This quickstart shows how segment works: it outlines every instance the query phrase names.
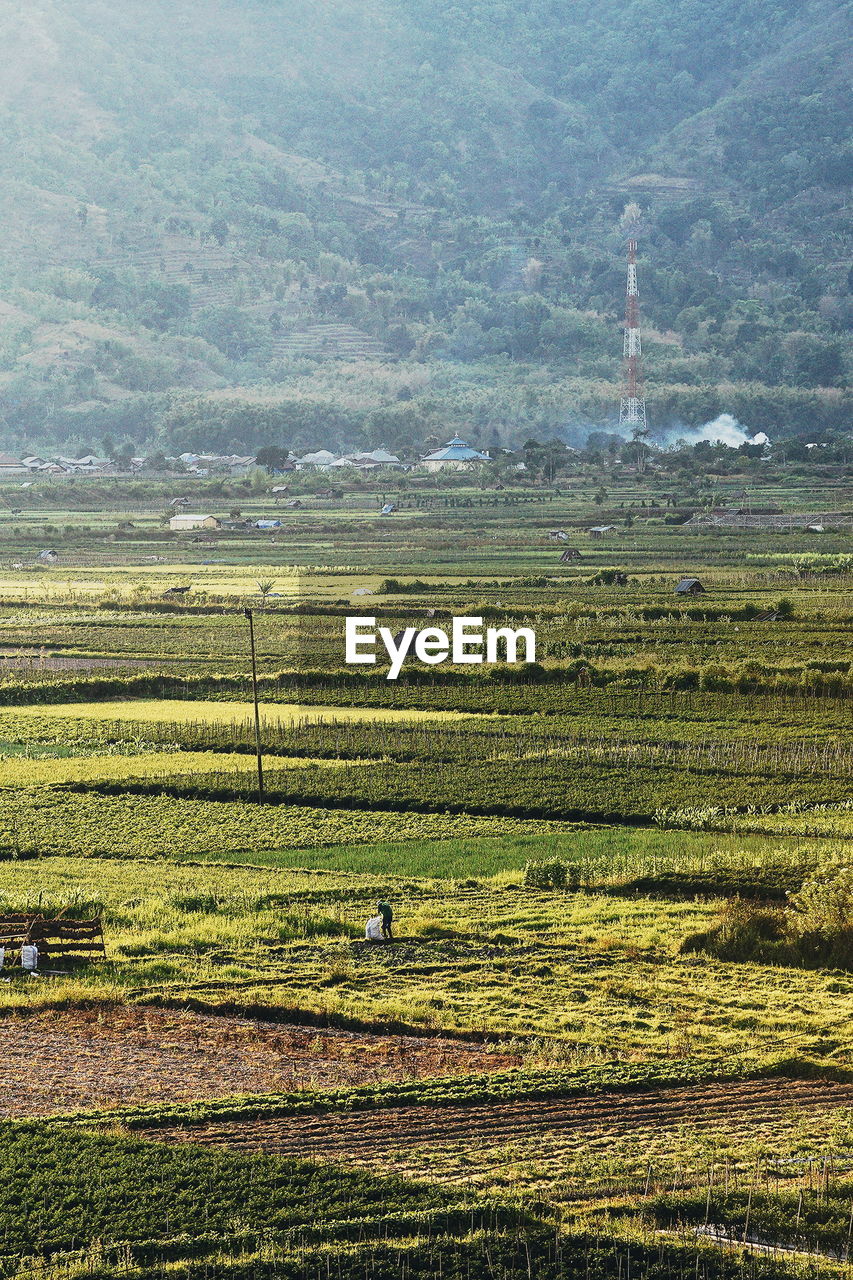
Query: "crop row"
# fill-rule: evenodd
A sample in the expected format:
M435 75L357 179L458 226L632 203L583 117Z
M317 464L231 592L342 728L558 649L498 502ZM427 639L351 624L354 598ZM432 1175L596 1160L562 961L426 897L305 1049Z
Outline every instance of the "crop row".
M437 1276L447 1280L557 1280L611 1280L629 1276L636 1280L788 1280L808 1276L808 1280L836 1280L838 1269L824 1270L817 1261L810 1261L808 1272L779 1258L723 1251L697 1241L685 1243L673 1238L652 1242L610 1235L605 1231L563 1234L550 1225L500 1232L469 1230L450 1236L432 1233L425 1222L421 1232L351 1244L289 1242L274 1242L265 1236L254 1252L239 1232L205 1242L205 1251L197 1256L186 1244L178 1262L169 1262L176 1252L173 1246L163 1249L125 1245L108 1249L99 1242L89 1250L57 1259L56 1266L38 1266L39 1280L67 1280L69 1275L81 1274L101 1280L123 1280L130 1272L136 1280L162 1280L164 1273L177 1280L329 1280L433 1280ZM314 1230L303 1233L308 1242L317 1237ZM30 1276L34 1268L28 1263L23 1274Z
M849 1257L851 1238L851 1207L853 1203L853 1180L843 1179L828 1187L825 1171L817 1187L770 1192L762 1188L727 1190L721 1185L686 1194L678 1193L656 1197L647 1207L647 1211L661 1226L669 1228L682 1224L698 1227L733 1243L753 1242L792 1248L804 1252L821 1252L840 1259ZM719 1184L725 1176L718 1169Z
M478 669L477 675L456 669L407 667L397 681L388 681L382 668L370 668L368 676L352 670L292 670L261 674L259 685L264 699L312 704L365 705L406 710L436 707L482 714L557 714L568 711L577 692L641 693L650 697L696 693L712 697L784 700L795 699L849 702L853 692L850 658L788 660L782 665L750 658L726 666L715 652L702 659L679 652L669 665L659 659L637 661L636 657L597 659L581 657L556 665L500 666ZM162 671L82 677L76 672L64 678L47 668L0 681L0 706L9 706L133 697L228 699L249 695L249 684L243 673L177 675ZM316 646L310 652L316 662Z
M785 1273L774 1260L752 1259L747 1271L743 1258L673 1240L649 1241L600 1230L570 1233L559 1230L553 1213L542 1203L520 1206L388 1178L260 1156L244 1156L193 1148L160 1148L126 1139L60 1134L41 1124L8 1129L4 1149L12 1163L0 1189L1 1275L6 1280L34 1273L48 1280L80 1274L110 1280L131 1274L143 1280L170 1275L179 1280L336 1280L433 1280L531 1280L607 1280L624 1275L645 1280L779 1280Z
M214 768L218 774L244 771L246 767L245 755L241 753L217 753L201 751L154 751L150 750L131 754L112 753L75 755L56 758L0 757L0 788L23 788L47 784L54 785L94 782L112 782L118 785L149 777L161 777L164 771L192 777ZM272 768L287 766L302 767L308 760L270 757L269 763ZM339 762L332 758L313 762L317 768L340 768Z
M596 1095L602 1093L628 1093L678 1086L751 1079L781 1071L779 1062L764 1067L731 1057L724 1061L709 1059L684 1060L676 1064L661 1062L629 1063L615 1061L572 1069L520 1069L485 1074L393 1082L324 1091L266 1095L257 1094L170 1106L147 1106L57 1118L53 1123L65 1126L117 1121L130 1129L150 1129L233 1120L253 1120L314 1113L408 1107L477 1105L500 1102Z
M752 833L760 835L797 835L810 837L847 839L853 836L853 801L846 799L835 803L807 804L798 799L787 803L773 810L752 806L745 810L738 810L715 804L674 808L664 807L656 813L655 820L662 828L704 832L738 832L742 834Z
M0 819L0 858L77 854L81 856L136 858L162 857L183 859L235 856L250 862L261 852L384 842L508 836L544 836L566 830L560 823L449 815L336 810L302 806L260 806L249 802L210 803L159 795L140 800L121 786L122 795L106 796L93 792L72 794L57 788L30 789L5 794Z
M485 705L474 686L467 691L469 705L458 710L475 718L445 717L445 723L411 721L396 726L395 751L420 755L419 731L437 749L445 749L437 729L495 736L519 734L548 746L569 738L609 738L662 743L707 743L742 741L748 743L844 742L850 736L851 714L849 703L764 696L752 698L704 693L639 694L606 690L572 690L558 709L548 699L558 691L547 688L535 693L528 706L506 704L526 690L512 689ZM233 749L246 740L251 705L240 689L233 701L220 696L201 703L194 696L199 690L189 681L167 691L174 696L149 701L133 687L106 690L102 698L83 688L83 702L60 698L55 709L35 703L24 713L0 710L0 737L7 740L88 741L126 741L138 738L170 742L198 749ZM305 691L278 683L264 687L264 732L269 745L279 744L288 721L298 741L315 741L320 731L309 727L319 710L343 746L340 755L369 754L370 742L359 737L350 709L373 706L376 700L366 691L357 699L340 689L332 706ZM420 711L435 714L447 691L410 688L395 718ZM114 713L114 693L121 695L121 719ZM74 716L75 704L97 715ZM390 723L379 705L375 720Z
M131 1139L117 1139L45 1124L2 1125L2 1147L9 1164L0 1185L0 1236L5 1254L48 1255L78 1247L81 1241L143 1241L159 1235L226 1233L236 1219L255 1229L276 1232L318 1221L347 1220L452 1208L455 1198L438 1189L339 1169L309 1166L281 1159L250 1158L183 1147L154 1146ZM479 1225L489 1218L484 1209Z
M769 741L739 736L732 738L712 726L654 720L592 718L583 716L489 718L400 722L334 719L320 721L275 719L268 716L261 722L264 751L273 755L322 759L393 759L400 762L422 760L467 763L473 759L545 758L555 756L615 765L641 763L700 769L853 775L853 748L824 725L825 736L813 742L764 729ZM48 741L90 752L98 742L138 752L157 745L197 752L255 753L254 729L248 719L225 721L205 719L164 721L88 720L18 714L7 730L30 743ZM0 735L5 723L0 715Z
M575 759L471 761L466 765L417 761L401 764L378 761L368 767L343 761L335 770L307 763L301 767L271 770L266 777L266 797L269 803L426 813L566 820L654 821L663 809L683 807L707 797L730 809L773 808L786 804L794 788L802 805L841 802L849 796L849 778L814 775L739 773L726 770L661 767L629 758L619 766L578 753ZM245 771L138 778L77 784L107 794L168 795L224 801L252 797L257 779L248 766Z

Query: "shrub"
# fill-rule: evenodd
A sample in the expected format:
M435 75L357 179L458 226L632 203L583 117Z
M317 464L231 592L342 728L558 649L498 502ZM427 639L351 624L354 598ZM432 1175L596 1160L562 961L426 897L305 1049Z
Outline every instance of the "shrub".
M558 860L528 860L525 866L524 883L527 887L539 889L556 889L577 888L580 882L580 873L577 867Z
M735 896L723 905L718 923L709 930L689 936L682 945L682 952L705 951L726 960L791 964L812 967L834 966L853 968L853 866L840 865L831 869L823 868L807 877L801 890L792 896L784 910L764 907Z
M776 947L784 935L784 914L781 910L765 908L737 896L726 901L721 910L718 922L711 930L689 936L682 945L681 952L706 951L723 959L733 961L750 961L773 960Z
M824 868L815 872L806 879L800 892L792 896L785 914L787 928L805 962L843 965L848 968L853 961L853 865L841 864L829 869Z
M611 585L624 586L628 585L628 575L623 569L611 567L601 569L590 579L591 585Z

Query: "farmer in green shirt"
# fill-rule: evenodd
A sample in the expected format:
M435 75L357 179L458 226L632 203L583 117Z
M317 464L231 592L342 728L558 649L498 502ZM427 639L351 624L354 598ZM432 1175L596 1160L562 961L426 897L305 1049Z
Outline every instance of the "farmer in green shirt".
M386 901L380 901L377 905L377 914L382 918L382 936L387 940L393 940L392 928L393 914L391 906Z

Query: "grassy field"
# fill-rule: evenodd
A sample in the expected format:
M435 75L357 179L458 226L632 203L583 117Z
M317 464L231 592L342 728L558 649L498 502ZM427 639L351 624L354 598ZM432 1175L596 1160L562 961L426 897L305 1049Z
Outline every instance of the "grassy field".
M225 532L196 543L164 531L165 493L134 505L99 486L97 500L0 518L0 911L104 917L107 959L29 978L8 954L0 1005L9 1044L28 1056L42 1018L93 1019L92 1046L121 1080L123 1053L147 1054L146 1039L111 1040L111 1019L173 1011L191 1056L217 1026L223 1099L240 1089L222 1046L252 1025L257 1049L296 1026L316 1028L317 1075L282 1058L281 1080L300 1080L299 1094L203 1103L176 1119L162 1103L134 1121L132 1079L121 1110L90 1087L84 1038L71 1036L66 1064L90 1118L62 1131L20 1083L0 1084L5 1140L39 1171L54 1206L52 1226L24 1228L0 1250L0 1276L103 1274L171 1267L188 1276L215 1256L241 1275L354 1276L371 1248L379 1275L616 1276L726 1277L847 1274L853 1005L851 895L853 660L847 534L796 529L711 529L669 522L662 480L626 474L600 504L595 475L564 490L497 493L451 484L423 496L400 490L395 517L379 521L378 493L350 490L339 500L308 500L274 536ZM345 668L342 623L354 612L391 627L445 625L454 613L537 630L536 668L430 667L409 660L395 683L382 668ZM212 1197L239 1176L278 1201L289 1184L345 1188L308 1235L243 1203L201 1223L188 1216L196 1175ZM147 1190L136 1220L104 1219L93 1191L82 1235L63 1216L76 1193L60 1170L73 1140L82 1165L99 1160L131 1195L132 1167ZM405 1039L481 1048L475 1071L452 1061L447 1080L382 1084L399 1041L394 1081L406 1080ZM321 1036L346 1034L354 1060L375 1062L368 1095L323 1092ZM851 489L837 477L812 486L777 485L761 499L791 513L845 509ZM245 607L255 608L267 804L257 802ZM158 1185L180 1187L164 1229L148 1163L151 1143L199 1143L194 1173L172 1146ZM395 907L395 945L367 947L363 925L380 897ZM685 600L673 589L684 575L699 577L706 593ZM244 516L270 514L259 495L240 501ZM59 552L55 566L35 568L34 557L47 544ZM602 543L585 532L599 522L615 526Z

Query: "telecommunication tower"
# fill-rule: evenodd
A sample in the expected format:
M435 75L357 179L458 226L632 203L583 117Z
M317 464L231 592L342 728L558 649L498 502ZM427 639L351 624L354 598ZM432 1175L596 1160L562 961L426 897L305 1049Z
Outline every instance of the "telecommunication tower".
M639 299L636 262L637 240L632 238L628 242L627 286L623 351L623 387L620 408L619 424L634 432L645 432L647 428L646 407L642 389L641 342L639 323Z

